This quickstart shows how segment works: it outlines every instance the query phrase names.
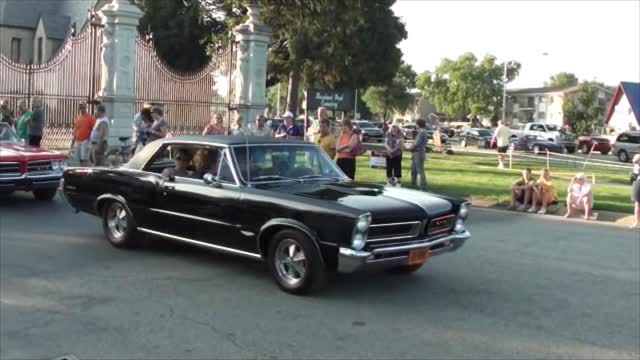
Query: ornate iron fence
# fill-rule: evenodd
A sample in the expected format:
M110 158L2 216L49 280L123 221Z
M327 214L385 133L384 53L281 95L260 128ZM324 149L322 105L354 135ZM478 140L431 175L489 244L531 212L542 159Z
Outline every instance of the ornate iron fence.
M95 105L100 67L97 66L102 38L101 31L101 26L91 21L90 26L86 26L78 35L67 38L55 56L45 63L41 64L23 64L15 63L0 53L0 98L8 100L11 108L17 110L17 103L23 99L30 102L34 96L38 96L42 99L44 104L46 124L43 139L43 146L48 148L61 149L69 146L73 133L73 124L79 104L84 101Z
M138 37L136 53L135 92L137 99L137 110L141 109L145 102L159 105L164 108L165 118L169 124L172 135L189 135L201 133L213 114L220 114L229 121L232 108L231 103L233 86L231 79L235 65L235 51L233 45L215 55L209 64L196 72L180 72L173 69L160 58L154 48L151 37Z

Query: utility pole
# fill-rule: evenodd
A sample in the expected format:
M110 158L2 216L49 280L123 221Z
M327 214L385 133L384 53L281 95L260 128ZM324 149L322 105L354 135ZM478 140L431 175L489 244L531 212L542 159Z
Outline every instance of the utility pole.
M355 91L355 95L354 112L354 120L358 120L358 90L356 87Z
M502 120L505 121L506 115L506 91L507 71L507 61L505 61L503 67L503 88L502 109Z

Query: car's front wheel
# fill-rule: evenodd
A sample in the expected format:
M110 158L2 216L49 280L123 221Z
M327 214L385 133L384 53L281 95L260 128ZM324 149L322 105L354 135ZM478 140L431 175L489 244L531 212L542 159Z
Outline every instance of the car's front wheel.
M295 230L282 230L275 235L270 242L268 254L268 263L271 273L279 287L285 291L294 294L304 294L320 287L324 284L327 274L321 256L312 239L300 232Z
M112 201L104 206L103 215L103 230L109 242L114 246L120 248L130 248L138 244L136 240L137 232L137 227L133 215L125 205L118 201Z
M398 275L406 274L410 274L415 272L421 268L425 264L419 264L415 265L403 265L387 269L385 271L391 274L400 274Z
M54 188L50 189L37 189L33 190L33 194L36 199L40 201L52 201L55 196L57 192L57 188Z

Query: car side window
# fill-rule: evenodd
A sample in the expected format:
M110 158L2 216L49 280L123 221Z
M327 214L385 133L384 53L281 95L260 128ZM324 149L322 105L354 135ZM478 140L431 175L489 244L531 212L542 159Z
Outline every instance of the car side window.
M617 140L617 142L626 142L628 141L628 137L625 135L620 135Z
M165 168L174 166L174 162L171 158L171 146L165 145L157 151L155 155L151 159L144 169L146 171L161 174Z
M225 150L221 158L220 165L218 172L218 181L223 183L236 184L235 178L234 178L232 170L228 160L228 155Z

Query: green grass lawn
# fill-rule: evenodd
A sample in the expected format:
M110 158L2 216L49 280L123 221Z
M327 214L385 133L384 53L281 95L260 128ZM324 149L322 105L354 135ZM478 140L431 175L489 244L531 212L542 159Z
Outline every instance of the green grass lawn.
M429 191L435 192L458 197L471 197L484 200L502 202L509 202L509 190L512 182L520 176L519 168L530 167L534 173L534 178L538 179L540 169L546 165L544 161L528 160L517 160L518 168L501 170L497 169L497 158L493 156L487 156L458 153L454 155L436 154L427 154L426 171ZM583 170L581 164L577 166L550 164L550 171L558 192L558 198L562 203L566 197L566 190L572 176L577 172L583 172L590 178L593 174L597 180L594 189L594 209L598 210L633 213L633 205L630 199L630 186L628 182L628 173L625 169L615 170L601 169L589 166ZM358 165L356 173L356 180L377 183L382 183L386 181L385 169L375 169L369 167L368 156L360 156L358 160ZM403 186L408 186L410 181L410 155L406 154L403 160Z

